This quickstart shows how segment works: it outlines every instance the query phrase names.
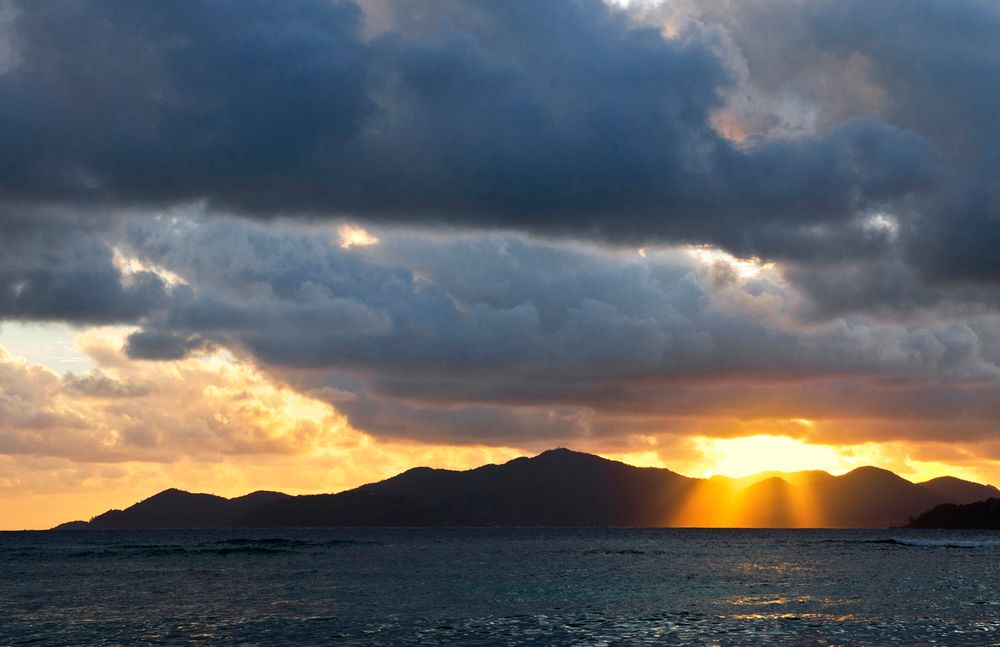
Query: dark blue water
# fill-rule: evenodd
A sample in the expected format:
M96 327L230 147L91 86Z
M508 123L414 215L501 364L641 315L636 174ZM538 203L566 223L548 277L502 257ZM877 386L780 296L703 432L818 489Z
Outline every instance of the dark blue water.
M392 530L347 530L0 533L0 644L80 644L209 643L401 645L405 644L791 644L1000 644L1000 534L890 531L715 530Z

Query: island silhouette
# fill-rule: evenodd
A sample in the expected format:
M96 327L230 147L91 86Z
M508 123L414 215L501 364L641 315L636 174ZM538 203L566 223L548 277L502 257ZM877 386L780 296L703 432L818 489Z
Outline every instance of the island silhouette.
M991 498L987 500L964 504L947 503L939 505L919 515L908 524L908 528L931 529L935 528L944 529L969 529L1000 530L1000 498Z
M231 499L170 488L123 510L110 510L88 521L73 521L55 527L59 530L91 530L322 527L499 527L676 527L884 527L905 525L915 516L942 504L966 504L1000 496L998 488L946 476L916 484L882 468L862 467L837 477L821 471L761 474L742 478L690 478L663 468L637 467L585 453L562 448L464 471L416 467L389 479L334 494L292 496L278 492L260 491Z

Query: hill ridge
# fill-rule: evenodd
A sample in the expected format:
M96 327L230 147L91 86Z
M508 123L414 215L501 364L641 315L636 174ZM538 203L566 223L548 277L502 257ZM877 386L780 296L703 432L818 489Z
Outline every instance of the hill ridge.
M519 457L500 464L488 464L464 471L416 467L386 479L333 494L290 495L264 490L230 498L169 488L122 510L109 510L86 522L71 522L56 527L62 529L114 529L335 526L637 526L712 525L866 527L900 526L912 517L943 503L968 503L1000 495L997 488L949 477L916 484L880 467L861 467L837 477L818 470L799 472L762 472L761 477L693 479L664 468L641 467L562 447L530 457ZM737 508L723 517L722 508Z

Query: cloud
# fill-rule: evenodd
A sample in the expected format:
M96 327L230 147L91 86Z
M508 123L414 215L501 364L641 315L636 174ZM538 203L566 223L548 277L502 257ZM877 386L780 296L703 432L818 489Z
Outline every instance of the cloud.
M91 372L79 376L71 372L63 376L63 388L65 392L77 395L108 399L140 397L150 394L153 390L153 386L147 383L143 384L122 382L115 379L98 370L92 370Z
M141 359L170 360L180 359L205 347L205 342L196 335L180 335L157 331L139 331L129 335L125 346L125 350L129 357Z
M1000 129L995 118L1000 102L993 80L1000 74L1000 46L995 36L1000 26L1000 11L994 3L972 0L957 2L930 0L877 2L815 0L800 3L772 2L736 3L723 0L687 4L680 14L722 26L746 68L742 95L779 98L798 107L798 112L811 114L812 134L837 129L846 117L878 113L887 123L917 134L936 149L948 163L939 177L940 187L910 204L895 206L904 223L899 243L907 263L919 270L924 280L939 285L995 283L1000 275L995 254L988 252L1000 238L1000 186L998 182ZM779 118L774 106L761 102L744 107L748 119ZM676 10L677 2L665 6Z
M997 303L995 253L997 211L996 98L989 90L996 71L991 27L1000 19L989 3L919 1L912 12L895 3L673 3L622 10L596 0L548 3L545 8L451 1L238 3L216 0L166 6L154 2L107 3L69 0L50 4L11 2L4 14L5 71L0 77L0 133L8 143L0 161L0 226L27 239L34 227L67 239L82 226L81 240L24 249L19 268L0 277L0 314L11 318L136 323L155 309L164 276L134 273L139 285L116 286L97 229L198 203L208 212L268 218L289 215L317 219L350 217L368 223L511 230L618 244L710 244L740 256L782 261L813 303L812 318L913 311L937 304ZM72 249L91 247L88 267L68 266ZM60 261L53 268L30 266L45 251ZM363 325L364 315L344 304L342 316ZM835 284L844 273L853 277L848 291Z
M209 1L167 6L155 2L95 3L80 0L52 4L14 3L12 36L18 64L0 79L0 114L6 142L0 198L20 204L172 205L197 200L245 214L354 214L375 221L515 228L541 233L626 241L712 242L744 256L807 257L820 253L863 253L859 216L934 190L946 175L938 149L920 134L867 114L846 115L836 127L810 137L733 142L715 130L713 119L738 81L728 36L713 25L692 22L670 37L597 0L547 3L544 8L481 2L413 2L388 6L387 28L366 39L362 9L348 2L244 3Z
M352 441L353 432L330 406L310 400L268 380L250 368L213 354L178 362L144 363L129 362L103 363L99 370L80 376L70 373L62 377L40 366L27 364L0 350L0 454L55 456L86 462L113 462L134 461L169 462L186 457L201 460L247 454L299 454ZM92 335L89 352L96 357L121 357L109 342Z
M80 231L69 228L41 242L55 243L55 256L29 235L3 262L21 267L94 277L87 264L96 264L116 300L100 302L101 281L76 281L82 291L45 316L79 321L116 319L133 325L121 352L93 351L105 365L128 371L132 360L177 360L228 349L303 393L329 401L358 428L380 436L428 442L539 444L676 429L676 420L714 419L717 434L736 419L899 420L894 431L884 421L873 425L887 434L920 435L900 429L916 410L927 419L961 418L976 437L996 412L986 406L1000 375L996 315L986 306L973 307L911 286L918 281L904 263L874 284L863 267L743 261L714 249L650 246L643 252L499 233L432 233L384 227L367 233L377 244L342 247L341 225L279 221L267 224L187 210ZM76 411L78 421L89 419L90 409L52 409L39 400L33 407L43 420ZM78 381L61 388L79 396L98 385ZM175 423L154 416L132 425L156 428ZM134 442L157 446L156 434L134 431ZM244 441L207 443L223 455ZM882 311L863 305L870 300L886 304ZM133 311L115 303L142 303Z
M18 64L0 79L0 105L8 146L0 165L4 172L3 193L9 200L70 199L150 204L187 197L264 194L263 179L272 175L279 184L300 174L316 177L308 162L324 146L342 147L354 134L370 109L364 92L364 51L357 37L361 11L349 3L296 2L281 6L259 0L243 3L211 1L165 6L152 2L96 2L69 0L42 7L30 2L14 2L11 35Z
M160 276L153 272L139 271L124 276L115 263L114 250L107 240L107 227L91 227L80 214L40 212L30 215L22 213L0 215L0 234L3 238L4 252L0 258L0 318L20 320L49 320L79 323L105 323L138 320L166 297L168 287Z

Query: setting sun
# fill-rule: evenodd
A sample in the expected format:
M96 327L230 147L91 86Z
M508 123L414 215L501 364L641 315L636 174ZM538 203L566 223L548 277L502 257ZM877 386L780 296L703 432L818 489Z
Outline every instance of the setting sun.
M707 477L722 475L738 478L768 471L783 471L822 470L834 474L840 474L858 465L856 457L847 457L831 446L810 444L787 436L757 435L737 438L696 438L692 441L705 458L702 464L692 466L692 473Z

